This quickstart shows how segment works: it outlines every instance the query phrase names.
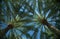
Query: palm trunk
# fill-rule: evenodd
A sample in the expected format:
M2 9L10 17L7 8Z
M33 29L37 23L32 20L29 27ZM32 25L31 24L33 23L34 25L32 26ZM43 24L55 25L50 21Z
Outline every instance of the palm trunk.
M49 29L57 35L60 35L60 30L59 30L55 27L51 25L48 23L47 26Z
M9 24L8 27L1 31L3 32L0 33L1 35L0 37L1 39L4 38L5 34L9 31L8 30L13 28L13 25L11 24Z
M51 25L48 23L47 26L56 36L56 39L60 39L60 30L59 30L55 27Z

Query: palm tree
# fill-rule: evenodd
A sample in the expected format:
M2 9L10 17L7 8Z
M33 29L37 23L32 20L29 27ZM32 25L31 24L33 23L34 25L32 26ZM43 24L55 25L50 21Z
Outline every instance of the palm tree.
M39 16L36 17L38 17L38 21L42 24L44 24L42 26L46 28L47 25L48 29L50 29L50 31L51 29L50 34L51 36L51 30L52 31L54 33L56 33L54 34L60 36L60 30L56 29L55 26L56 28L59 24L60 23L56 21L60 21L59 20L60 15L59 17L60 13L59 10L60 8L57 2L56 4L55 1L49 0L51 1L47 0L38 0L38 7L37 5L38 9L37 11L36 9L37 13L35 13ZM44 36L42 32L45 32L45 28L44 31L41 32L41 37L42 35L41 39L45 39L43 38ZM48 33L49 33L49 31L47 31ZM55 37L53 38L55 39ZM49 39L48 37L47 39ZM57 5L57 6L56 7L56 5ZM36 16L37 15L35 15L35 16ZM57 18L58 18L58 19L57 20ZM43 29L42 28L42 30L43 30Z
M60 10L60 8L57 2L55 1L49 0L51 1L47 0L38 0L38 7L37 5L38 10L35 10L38 12L36 14L38 15L37 18L38 16L38 20L42 25L42 26L46 28L47 25L48 29L52 30L50 31L50 35L51 35L51 31L54 33L55 33L56 36L56 33L59 37L60 33L60 30L56 29L55 26L56 28L59 24L60 23L56 21L60 21L59 20L60 15L59 17L60 13L59 8ZM44 31L41 32L41 37L42 35L41 39L45 39L42 37L44 36L42 32L45 32L45 28ZM49 30L47 31L48 33L49 35ZM53 38L55 39L55 37ZM48 37L47 39L49 39ZM55 2L56 2L56 3L55 4ZM56 7L56 5L57 5L57 6ZM58 19L57 20L57 18L58 18ZM43 29L42 28L42 30L43 30ZM35 16L36 16L36 15L35 15Z
M18 0L5 0L3 1L2 2L2 10L0 16L0 20L4 23L6 23L7 28L6 28L3 30L1 31L4 33L0 34L1 35L3 36L0 36L1 38L5 36L6 37L8 38L6 39L39 39L37 38L42 39L56 39L57 38L58 39L57 36L59 37L60 35L60 30L57 29L60 29L59 24L60 26L60 19L59 21L60 17L60 9L59 2L55 0L22 0L24 1L20 0L16 1Z
M31 38L31 36L28 33L29 30L33 28L34 28L33 25L29 25L29 28L27 24L27 22L29 24L29 22L31 22L31 20L30 19L33 19L31 18L32 15L30 15L28 11L30 11L30 6L28 5L26 8L26 9L29 9L27 12L25 12L25 9L23 7L25 7L28 3L25 0L22 1L22 0L19 0L18 1L16 0L15 2L14 0L4 0L4 1L2 1L2 9L1 9L2 10L0 15L1 18L0 18L1 22L2 22L1 25L2 26L2 23L5 23L6 24L6 28L2 30L2 29L0 29L1 31L0 37L1 39L5 39L5 36L7 39L28 39L28 38ZM28 13L27 15L26 13ZM24 10L22 11L22 10ZM1 27L1 28L3 28ZM32 11L31 11L32 12ZM4 37L4 38L3 38Z

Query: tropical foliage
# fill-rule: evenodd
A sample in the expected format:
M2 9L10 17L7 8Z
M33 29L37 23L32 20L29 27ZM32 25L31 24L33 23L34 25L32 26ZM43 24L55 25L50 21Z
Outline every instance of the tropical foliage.
M0 12L0 38L3 39L59 39L60 33L60 29L59 31L60 27L60 4L59 6L60 2L59 0L2 0L0 3L1 8L0 9L1 9Z

